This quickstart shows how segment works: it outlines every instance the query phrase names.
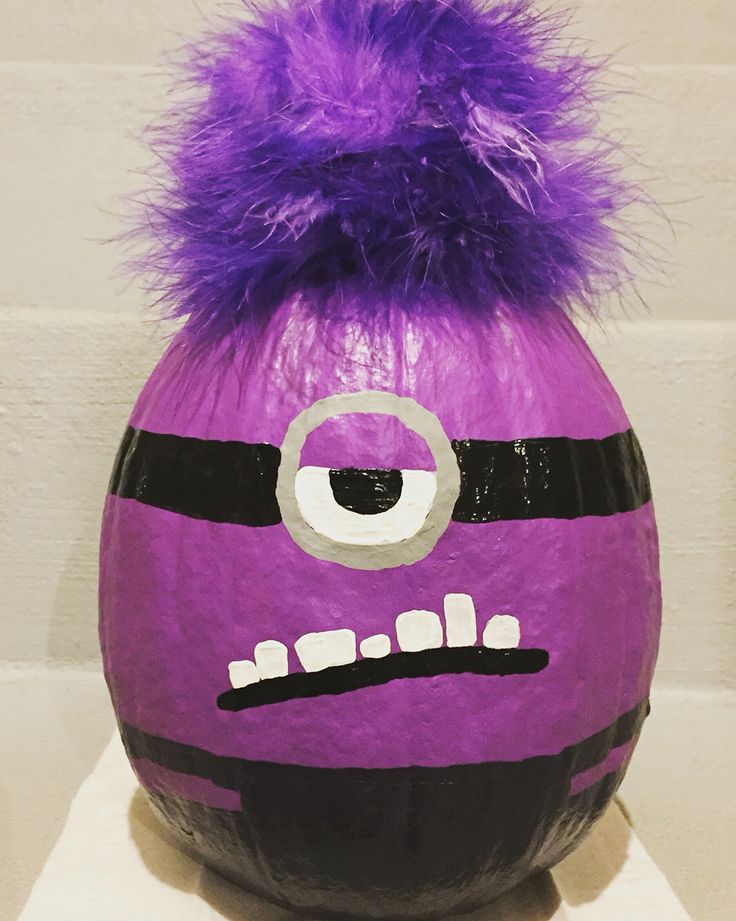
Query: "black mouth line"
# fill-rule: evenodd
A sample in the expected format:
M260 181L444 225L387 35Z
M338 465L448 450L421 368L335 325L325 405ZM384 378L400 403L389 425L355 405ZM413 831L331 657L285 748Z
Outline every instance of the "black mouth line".
M378 659L364 659L347 665L333 666L317 672L295 673L282 677L263 680L242 688L230 689L219 696L217 702L220 710L235 712L294 699L331 695L338 695L364 688L381 685L402 678L432 677L447 674L472 674L490 676L502 676L539 673L548 666L549 653L542 649L491 649L483 647L469 647L449 648L445 647L417 652L400 652Z

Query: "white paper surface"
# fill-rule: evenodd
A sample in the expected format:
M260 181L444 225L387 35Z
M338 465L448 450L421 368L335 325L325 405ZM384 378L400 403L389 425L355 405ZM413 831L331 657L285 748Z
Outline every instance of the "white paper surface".
M116 733L95 768L76 794L63 832L34 887L19 921L155 921L166 918L178 921L295 921L295 916L228 883L179 850L148 807ZM580 848L551 872L518 889L491 906L461 917L470 921L691 921L663 875L652 861L615 803Z

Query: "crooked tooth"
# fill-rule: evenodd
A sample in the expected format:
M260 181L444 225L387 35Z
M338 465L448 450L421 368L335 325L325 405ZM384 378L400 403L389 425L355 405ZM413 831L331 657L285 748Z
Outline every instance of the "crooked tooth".
M477 640L477 631L476 614L472 597L468 594L450 593L444 597L444 610L447 647L455 647L474 646Z
M520 627L518 619L511 615L495 615L488 621L483 634L484 645L489 648L504 649L518 648L520 641Z
M365 658L381 658L390 654L391 648L390 638L385 634L377 634L363 640L360 644L360 649L361 655Z
M269 679L288 675L288 649L283 643L273 640L266 640L257 644L254 651L255 662L260 679Z
M330 667L353 663L356 658L356 635L352 630L344 629L340 629L303 635L295 642L295 649L302 665L307 672L314 672Z
M259 681L259 674L255 663L247 660L229 662L228 669L231 684L233 688L242 688Z
M396 620L396 631L398 643L403 652L416 652L428 649L441 647L443 639L442 625L439 616L434 612L422 610L412 610L400 614Z

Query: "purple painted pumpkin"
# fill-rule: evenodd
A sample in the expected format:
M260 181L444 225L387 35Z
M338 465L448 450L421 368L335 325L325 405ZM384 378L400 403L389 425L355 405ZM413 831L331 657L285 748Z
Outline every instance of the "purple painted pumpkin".
M560 262L560 284L530 306L510 273L487 268L487 248L471 256L488 289L486 309L468 309L458 273L403 277L404 302L389 283L379 250L334 210L347 204L323 176L318 212L296 233L294 189L285 192L283 164L272 195L290 205L268 253L278 296L269 299L242 213L230 238L214 232L200 180L227 148L216 136L243 116L233 101L233 61L244 53L232 34L208 70L209 108L196 110L209 127L198 155L182 149L178 193L155 212L167 224L172 300L191 318L161 360L137 402L115 465L104 517L101 554L100 631L106 674L127 752L155 810L179 839L223 875L277 903L330 916L409 918L439 916L486 903L569 853L604 810L622 777L646 714L659 634L660 602L656 531L645 462L619 399L563 309L591 274L591 228L606 237L600 214L575 238L576 209L558 199L558 223L544 253ZM259 34L238 26L250 50L277 36L306 36L323 43L360 25L356 48L382 51L384 87L397 16L438 49L440 28L469 56L457 35L460 12L486 40L532 34L526 2L483 13L468 3L329 2L310 5L322 18L314 35L301 5L270 15ZM525 241L541 216L514 195L501 155L477 161L494 195L511 195ZM424 101L403 147L471 144L437 126L437 108ZM366 156L365 139L353 123L338 145L333 137L311 156L341 172L325 152ZM361 246L372 271L340 270L318 254L343 252ZM283 254L302 246L306 235L309 271L286 273ZM461 92L467 124L478 123L467 93L484 94L469 78ZM534 254L516 241L521 274ZM239 313L221 306L239 289ZM527 177L529 197L542 181L537 171ZM233 184L239 207L248 181ZM515 164L527 161L517 135ZM216 211L228 212L219 183ZM191 229L199 218L209 238ZM505 62L507 85L516 66ZM303 183L304 163L291 179Z

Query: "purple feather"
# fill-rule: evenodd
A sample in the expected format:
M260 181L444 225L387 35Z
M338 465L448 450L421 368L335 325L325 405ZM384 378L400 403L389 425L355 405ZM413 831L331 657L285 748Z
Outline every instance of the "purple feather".
M159 126L155 141L165 169L155 193L148 197L140 232L154 241L136 266L150 276L170 314L189 317L189 327L198 338L222 335L268 316L284 299L302 295L318 309L331 312L348 302L360 305L365 321L388 308L492 311L500 302L524 310L595 308L600 296L630 279L618 228L622 211L637 194L620 176L613 147L599 131L595 113L597 64L571 51L561 38L564 17L535 12L529 0L482 4L467 0L297 0L263 9L189 48L185 82L199 91Z

